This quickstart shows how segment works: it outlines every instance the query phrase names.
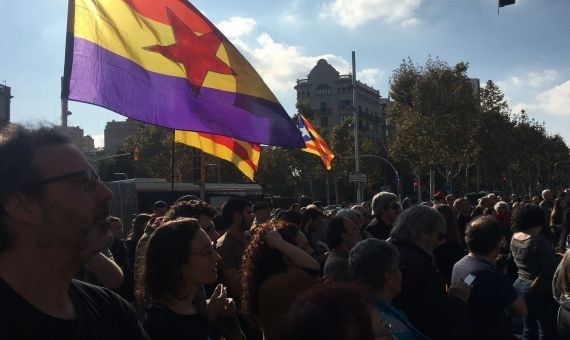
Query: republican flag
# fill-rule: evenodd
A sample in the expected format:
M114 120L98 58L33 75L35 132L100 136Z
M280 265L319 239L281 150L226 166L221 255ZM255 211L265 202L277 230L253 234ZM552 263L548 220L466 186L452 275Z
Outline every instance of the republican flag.
M229 161L235 164L238 169L253 182L255 172L257 172L260 155L260 145L246 142L223 136L210 134L187 131L183 131L175 130L175 141L180 143L200 149L204 152L225 160Z
M253 143L295 148L303 147L301 135L282 106L251 65L216 27L191 4L183 0L70 0L64 81L61 98L98 105L131 118L148 123L178 130L194 131L226 136Z
M322 139L310 122L306 118L299 114L298 121L298 126L304 140L305 146L302 150L319 156L327 170L331 170L331 162L334 157L334 155L330 148L327 144L324 139Z

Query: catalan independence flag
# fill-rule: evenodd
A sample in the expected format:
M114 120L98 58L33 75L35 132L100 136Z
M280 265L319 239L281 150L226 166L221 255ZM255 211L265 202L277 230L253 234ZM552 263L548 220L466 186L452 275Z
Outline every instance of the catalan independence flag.
M304 145L301 135L282 106L251 65L216 27L186 0L70 0L66 49L66 58L62 98L98 105L137 120L178 130L194 131L226 136L253 143L299 148Z
M320 156L323 162L323 163L327 170L331 170L331 162L334 157L334 155L332 151L324 139L322 139L310 122L306 118L299 114L298 121L298 126L304 141L306 147L301 150Z
M229 161L235 164L238 169L247 177L252 181L254 180L254 173L257 172L260 155L260 145L246 142L223 136L187 131L181 131L177 130L175 133L175 141L180 143L200 149L204 152L225 160Z

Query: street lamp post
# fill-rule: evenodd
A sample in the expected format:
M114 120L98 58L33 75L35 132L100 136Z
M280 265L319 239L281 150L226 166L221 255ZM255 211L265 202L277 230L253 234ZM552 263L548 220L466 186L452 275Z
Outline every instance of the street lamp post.
M537 190L539 193L541 189L540 186L540 172L541 168L540 164L540 160L537 156L537 180L536 184L537 186ZM558 144L562 144L565 145L565 143L560 141L553 141L549 142L546 142L539 145L536 149L536 151L537 155L540 149L541 148L546 145Z
M360 175L359 152L359 115L358 108L356 104L356 97L357 99L356 90L357 82L356 77L355 52L356 51L352 51L352 93L353 97L352 104L354 112L354 131L355 153L355 173ZM357 188L357 203L361 203L363 200L362 183L359 179L357 182L356 180Z
M369 158L375 158L380 160L384 162L389 165L394 172L395 174L395 178L397 189L397 193L400 200L401 200L401 185L402 185L401 181L401 177L400 177L398 172L394 165L388 160L386 158L376 155L368 154L364 154L366 155L360 155L360 157L364 158L368 157ZM355 158L355 156L344 156L342 157L349 158Z

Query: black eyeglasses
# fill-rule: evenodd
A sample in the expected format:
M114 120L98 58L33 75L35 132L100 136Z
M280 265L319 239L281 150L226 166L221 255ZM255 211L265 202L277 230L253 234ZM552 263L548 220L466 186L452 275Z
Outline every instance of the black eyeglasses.
M80 177L84 188L88 192L94 191L97 185L100 181L99 176L91 169L87 169L89 170L84 170L70 173L45 179L38 182L37 184L41 186L47 184L59 181L76 177Z

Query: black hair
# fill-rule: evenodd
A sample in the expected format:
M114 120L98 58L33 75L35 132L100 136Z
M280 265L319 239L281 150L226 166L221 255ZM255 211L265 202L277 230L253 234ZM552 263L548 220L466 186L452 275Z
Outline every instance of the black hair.
M347 232L345 225L346 219L342 217L337 216L332 218L329 222L326 231L326 236L327 244L330 249L336 248L342 244L342 234Z
M483 216L475 219L468 224L465 234L465 239L466 245L469 251L475 254L487 255L488 254L499 245L502 235L501 226L495 218L491 216Z
M375 338L370 314L373 297L371 292L363 287L354 284L340 283L331 283L333 284L317 285L303 292L292 305L284 318L285 332L283 339L294 340L311 340L316 339L339 340L370 340Z
M293 210L286 210L277 216L277 220L279 220L294 224L300 227L302 222L302 214Z
M305 224L310 220L315 220L323 216L324 216L323 212L320 210L316 208L307 208L302 214L302 219L301 224L304 229Z
M517 231L524 231L540 226L544 225L546 221L545 215L542 209L537 205L532 204L528 203L523 203L518 206L512 213L512 222L513 228Z
M187 218L165 223L153 233L148 242L144 256L144 264L139 273L142 279L138 280L137 294L141 302L146 303L158 302L162 299L180 299L185 298L184 294L187 288L182 271L182 266L187 264L190 251L190 244L200 227L196 219Z
M53 145L60 145L71 144L71 140L59 131L53 128L43 127L38 129L32 130L21 127L18 127L13 130L9 131L5 129L0 133L9 136L6 140L0 143L0 252L8 247L12 241L8 231L4 225L3 219L7 214L3 207L4 200L10 195L16 193L22 193L28 196L37 198L41 197L42 190L42 186L37 184L41 181L40 175L40 171L34 163L34 153L37 148Z
M169 221L174 220L181 217L189 217L198 219L200 215L204 215L213 218L218 212L207 203L200 200L191 200L189 201L181 201L174 204L170 208L164 216L163 223Z
M162 201L157 201L155 202L153 207L155 211L158 209L164 208L168 208L168 206L166 202Z
M221 211L221 214L229 227L233 222L233 218L236 213L241 213L248 208L252 206L247 200L239 198L232 198L223 204Z

